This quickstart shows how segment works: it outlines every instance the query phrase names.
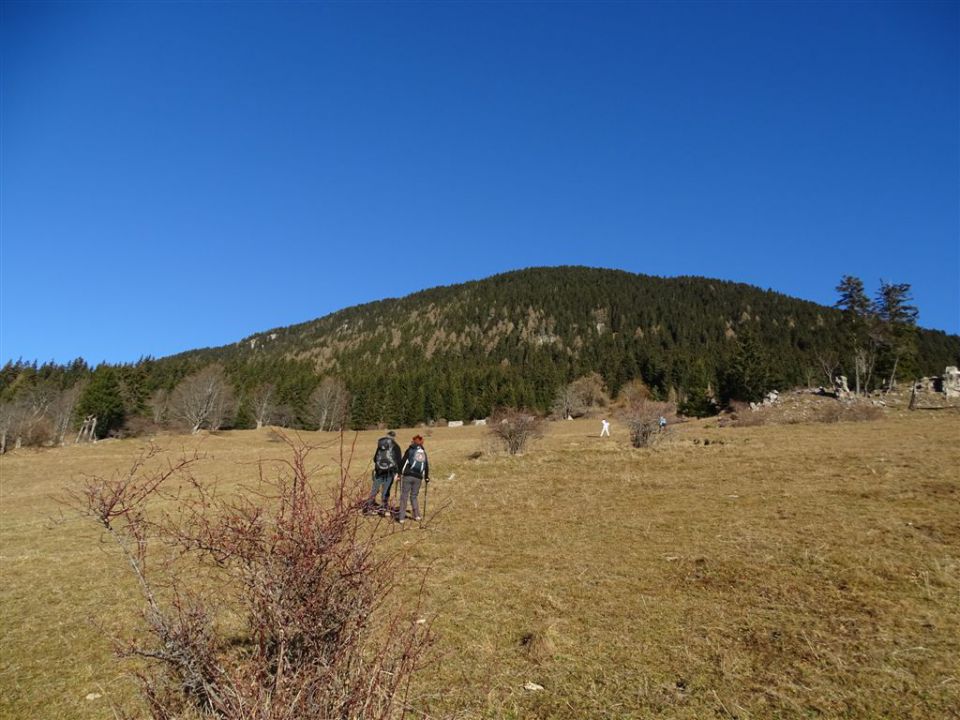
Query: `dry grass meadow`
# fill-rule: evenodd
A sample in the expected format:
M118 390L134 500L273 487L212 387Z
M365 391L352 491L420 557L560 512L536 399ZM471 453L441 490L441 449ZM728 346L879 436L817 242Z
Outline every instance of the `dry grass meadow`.
M551 423L546 436L516 458L492 452L483 428L441 428L426 432L434 479L429 492L430 519L425 528L384 526L386 545L410 552L416 567L427 568L426 605L439 636L429 665L416 679L416 717L469 718L960 718L960 413L898 413L874 422L718 428L715 419L677 425L658 448L631 450L624 426L614 423L612 438L598 438L599 421ZM17 451L0 459L0 573L0 718L113 718L112 705L136 708L133 688L98 622L127 633L137 621L135 587L120 558L90 524L62 511L57 498L84 473L105 475L127 468L145 441L129 440L43 451ZM286 456L284 447L266 429L201 437L163 436L156 441L171 457L198 447L207 456L196 475L233 487L256 477L258 459ZM354 471L366 477L377 432L359 433ZM399 590L395 602L409 602L419 588L416 573ZM332 435L304 433L307 442L331 442ZM528 681L544 687L538 692L523 689Z

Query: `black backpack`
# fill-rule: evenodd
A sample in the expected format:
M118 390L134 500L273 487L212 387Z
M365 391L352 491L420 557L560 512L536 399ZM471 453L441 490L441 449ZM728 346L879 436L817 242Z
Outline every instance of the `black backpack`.
M422 446L414 446L413 451L409 456L409 469L420 477L423 478L426 462L426 453Z
M392 453L394 443L391 438L385 437L378 440L378 447L375 454L374 463L377 470L381 471L396 470L397 468L393 451Z

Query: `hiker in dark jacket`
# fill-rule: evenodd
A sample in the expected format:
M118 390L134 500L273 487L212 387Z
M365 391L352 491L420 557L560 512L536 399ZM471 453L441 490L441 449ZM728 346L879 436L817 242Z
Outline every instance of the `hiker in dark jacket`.
M418 521L422 519L420 513L418 501L418 496L422 481L429 483L429 465L426 453L423 447L423 437L417 434L404 454L401 464L401 489L400 506L398 519L400 523L405 522L407 502L409 497L413 510L414 519Z
M395 440L396 433L391 430L383 437L378 440L377 447L373 459L373 483L371 492L366 504L369 511L376 511L382 516L389 512L389 500L392 484L398 478L402 460L400 447ZM378 491L381 495L381 503L378 507L377 500Z

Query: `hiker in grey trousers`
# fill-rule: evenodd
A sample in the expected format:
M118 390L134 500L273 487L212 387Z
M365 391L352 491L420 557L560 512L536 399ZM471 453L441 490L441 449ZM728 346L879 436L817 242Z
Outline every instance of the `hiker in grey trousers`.
M405 523L408 498L412 504L414 519L418 521L422 519L420 512L418 501L419 490L423 481L429 483L429 465L426 453L423 447L423 438L419 435L415 435L403 457L400 471L401 479L400 509L398 519L400 523Z

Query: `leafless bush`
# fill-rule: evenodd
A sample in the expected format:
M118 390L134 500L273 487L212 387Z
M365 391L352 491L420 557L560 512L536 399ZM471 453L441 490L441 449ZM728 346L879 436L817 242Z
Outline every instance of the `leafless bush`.
M53 444L55 440L55 432L53 424L50 418L45 415L31 421L23 430L22 437L17 438L22 441L22 445L30 447L40 447L49 446Z
M883 409L876 406L859 403L850 407L843 419L847 421L871 421L880 420L885 417L885 413Z
M769 413L762 409L753 411L748 408L744 411L737 412L734 418L734 424L738 427L755 427L770 424L772 419Z
M376 551L378 532L370 532L357 511L367 487L350 478L341 439L340 480L327 500L312 486L308 469L310 454L317 448L286 440L292 456L270 480L261 467L258 487L232 499L221 498L190 474L200 457L188 457L151 472L158 451L146 450L126 474L112 479L90 478L71 495L72 505L97 522L118 546L135 574L145 602L142 637L124 647L122 655L137 658L145 669L136 672L152 718L160 720L197 716L230 720L317 720L331 718L396 718L408 710L408 686L430 642L429 624L418 622L419 604L389 607L386 602L402 570L403 556ZM175 498L178 513L157 521L158 513L147 511L152 500ZM244 618L239 638L235 627L228 638L218 617ZM159 549L174 548L173 562L147 561Z
M749 403L741 400L730 400L726 410L728 412L733 424L738 427L754 427L769 424L771 420L769 413L762 407L756 410L751 408Z
M155 422L152 417L148 417L143 415L133 415L126 418L122 427L121 432L121 437L140 437L154 435L162 429L161 425Z
M628 426L630 433L631 444L637 448L648 447L654 444L660 435L659 419L661 416L675 418L676 409L673 403L659 402L640 397L629 405L624 413L624 419Z
M511 408L501 408L494 411L488 421L488 431L499 441L509 454L513 455L523 452L529 440L541 436L543 432L543 419L528 410Z

